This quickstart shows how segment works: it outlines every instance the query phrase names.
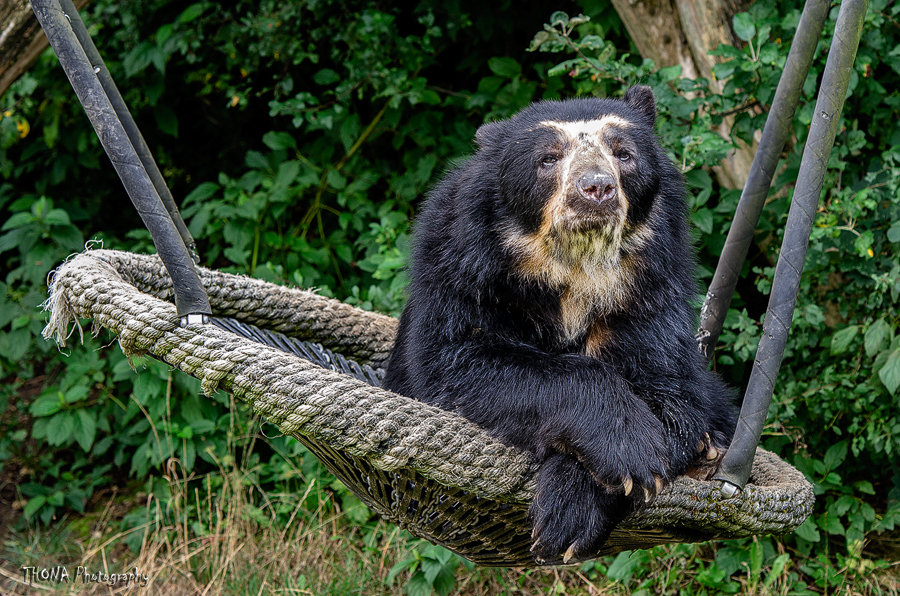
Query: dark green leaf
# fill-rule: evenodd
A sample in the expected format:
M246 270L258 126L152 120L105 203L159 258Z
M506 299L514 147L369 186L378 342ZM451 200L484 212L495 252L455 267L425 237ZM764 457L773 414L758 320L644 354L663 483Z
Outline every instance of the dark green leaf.
M864 342L866 354L870 357L874 357L880 351L885 338L890 330L889 326L883 317L872 324L865 333Z
M895 349L890 355L882 368L878 372L879 377L884 385L892 395L895 395L900 384L900 349Z
M890 242L895 243L900 243L900 221L898 221L893 223L887 232L887 236Z
M159 130L173 137L178 137L179 130L177 117L173 109L166 105L159 105L154 112Z
M837 517L842 517L857 501L852 497L848 495L843 495L828 507L828 514Z
M255 151L248 151L246 157L245 162L248 167L255 169L266 170L270 170L270 164L262 153Z
M29 412L36 417L42 417L51 415L60 411L63 406L59 393L53 392L41 396L32 403L29 408Z
M23 328L4 333L0 332L0 356L5 357L14 362L20 360L25 355L32 343L32 336L28 329Z
M192 21L199 17L203 12L204 8L202 3L196 3L185 9L178 17L177 22L182 23L187 23Z
M872 495L876 495L875 491L871 482L867 481L859 481L854 484L857 491L865 494Z
M749 13L745 12L736 14L732 19L733 27L737 36L744 41L750 41L756 34L756 27Z
M409 569L414 569L417 565L417 558L411 557L396 563L389 572L386 580L388 584L391 584L400 573Z
M89 393L89 387L83 384L81 385L77 385L72 387L65 392L65 402L68 404L73 404L86 398Z
M4 231L15 228L21 227L35 221L35 217L31 213L25 212L21 212L12 215L3 225L0 230Z
M345 188L347 183L347 179L336 170L333 169L328 171L326 175L326 180L331 187L338 190Z
M187 205L194 201L201 202L214 195L220 188L217 184L210 182L204 182L198 186L184 198L184 204Z
M435 592L440 596L448 596L454 588L456 581L454 570L454 567L448 566L444 566L433 580L432 585Z
M825 469L830 471L835 469L843 462L847 455L848 451L848 441L840 441L828 449L824 457L824 461Z
M77 410L77 416L75 417L74 434L74 438L85 452L89 452L96 435L96 423L94 417L86 409L82 408Z
M427 558L423 558L421 565L421 569L427 583L433 586L434 579L443 568L443 564L439 561Z
M195 433L200 434L204 434L212 432L215 430L216 426L214 422L210 420L200 419L202 420L195 420L190 423L190 427Z
M493 57L488 62L488 66L490 70L499 76L509 78L515 78L521 74L521 66L514 59L506 57Z
M713 227L713 214L711 210L707 208L701 208L691 214L691 219L697 227L699 229L705 234L711 234Z
M270 131L263 136L263 141L271 150L278 150L297 149L297 143L295 138L287 132L279 131Z
M38 511L46 504L47 499L48 498L42 495L38 495L29 499L23 510L26 519L31 519L35 514Z
M838 518L830 515L825 515L820 524L821 528L830 534L835 535L845 535L845 529Z
M847 351L852 341L857 334L859 329L857 325L852 325L835 333L832 337L831 346L831 354L835 355L843 353Z
M318 71L313 77L314 82L320 85L326 86L335 83L340 80L340 76L333 70L327 68Z
M433 592L433 586L420 571L412 576L406 586L406 589L408 596L430 596Z
M51 209L43 218L44 225L71 225L71 221L67 212L61 209Z
M771 566L771 569L767 575L763 583L764 587L770 587L782 574L786 566L790 561L790 554L784 553L775 558Z
M53 416L50 420L47 429L46 439L49 444L55 446L59 446L68 443L72 438L75 427L75 416L73 412L69 411L61 411Z
M608 569L607 574L610 579L627 583L631 578L635 571L647 562L649 556L647 551L625 551L618 554Z
M805 520L795 531L795 534L802 539L812 543L817 543L820 539L820 534L811 516Z

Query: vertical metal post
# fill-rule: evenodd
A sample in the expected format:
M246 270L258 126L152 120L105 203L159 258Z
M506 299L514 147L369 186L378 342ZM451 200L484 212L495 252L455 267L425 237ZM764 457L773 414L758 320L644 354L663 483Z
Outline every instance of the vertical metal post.
M756 449L766 418L792 320L808 243L823 185L824 176L835 137L863 27L868 0L844 0L841 6L807 142L803 155L770 297L762 335L732 445L724 458L715 479L722 481L722 492L733 494L744 487L749 477Z

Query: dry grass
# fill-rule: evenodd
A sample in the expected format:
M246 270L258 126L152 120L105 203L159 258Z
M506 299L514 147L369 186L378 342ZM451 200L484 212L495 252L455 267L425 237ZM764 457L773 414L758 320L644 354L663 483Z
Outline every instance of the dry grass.
M304 510L296 496L267 495L269 510L280 502L298 503L287 523L275 523L275 516L262 516L251 498L257 487L248 486L247 475L235 469L222 476L225 481L215 496L201 502L199 490L189 494L190 483L170 477L170 519L191 501L191 512L203 511L203 516L184 516L180 524L159 525L148 523L130 530L144 535L137 555L122 544L127 533L112 530L119 525L112 504L81 527L88 535L79 537L78 523L58 524L55 529L33 529L11 536L5 545L7 555L13 553L13 560L0 562L0 595L37 594L57 595L66 594L216 595L359 594L363 595L402 594L409 574L402 574L392 585L386 584L389 571L396 562L411 556L417 542L398 529L380 522L358 528L347 524L339 513L327 514L324 508L311 513ZM714 557L714 550L707 546L669 546L655 551L644 577L627 585L610 581L595 569L475 569L471 571L459 566L454 594L473 596L522 595L547 595L598 596L632 594L711 594L720 593L697 582L697 570ZM873 575L854 574L856 581L828 589L827 594L900 594L900 582L895 569ZM124 573L135 569L150 579L146 587L86 583L73 577L79 565L95 573ZM766 587L749 579L741 582L741 594L791 594L797 589L795 577L786 570ZM65 564L73 581L65 584L45 581L23 582L21 564L51 567ZM155 520L163 518L162 502L150 495L144 506ZM202 524L209 532L195 531ZM818 594L826 591L812 587Z
M76 594L80 595L134 593L145 595L213 595L356 594L371 595L400 593L408 575L402 575L390 586L386 581L391 567L398 561L410 556L416 542L397 528L378 521L359 529L346 524L339 513L327 515L323 507L311 514L301 508L305 499L290 498L297 505L287 524L276 524L273 516L261 519L250 497L256 488L247 486L248 475L234 469L226 474L216 497L201 501L199 491L188 492L189 483L173 477L168 480L173 496L168 517L179 518L179 509L191 501L193 512L203 511L203 518L184 516L179 524L161 525L147 522L126 532L115 531L114 499L101 514L79 520L84 523L58 524L55 529L35 528L7 537L5 553L13 559L0 562L0 594ZM472 572L460 567L455 593L468 595L527 594L599 594L616 593L598 589L579 571L527 571L511 569L477 569ZM91 573L118 574L135 570L149 579L147 586L86 582L76 575L79 565ZM51 568L64 565L71 582L25 581L21 565ZM149 495L144 506L152 519L163 519L162 502ZM138 554L133 554L122 542L131 533L144 534ZM279 501L279 495L268 495L270 509ZM195 532L199 524L209 528L209 532ZM79 538L78 525L90 532Z
M305 494L267 492L256 483L257 471L250 462L255 438L242 442L241 461L233 454L219 465L218 472L202 477L185 477L176 460L171 460L165 478L149 483L158 492L117 498L114 490L99 512L59 521L48 528L33 526L22 532L10 532L0 547L0 596L78 594L205 595L383 595L404 593L411 574L405 572L388 584L389 571L398 562L422 552L421 543L397 528L375 520L358 526L347 522L334 495L316 482L308 482ZM624 584L607 579L605 572L612 559L576 568L542 570L457 568L453 594L469 596L538 595L599 596L633 594L722 594L703 574L717 554L710 545L670 545L634 555L641 560L633 579ZM836 570L828 588L810 585L811 593L900 596L900 565L874 571L864 559L856 567ZM741 594L788 595L797 592L798 565L810 561L792 552L793 565L769 578L767 568L755 577L737 578ZM118 574L135 570L149 579L146 586L85 582L75 574L80 566L91 573ZM67 583L23 579L22 565L51 569L65 565L71 581ZM123 518L138 507L149 521L121 532ZM125 544L132 539L139 548L134 551ZM311 511L308 503L317 501L318 507Z
M151 521L124 532L114 530L120 526L113 499L101 514L68 525L67 530L30 529L7 540L7 556L13 544L14 560L0 563L0 593L105 594L134 591L134 587L111 587L102 583L86 583L73 577L79 566L96 573L125 573L135 569L150 579L147 587L136 590L143 594L199 595L214 594L252 594L391 593L381 585L394 558L404 553L405 541L391 528L381 523L370 530L384 554L379 561L365 551L360 531L342 522L340 514L327 514L323 506L313 513L303 509L304 498L266 494L262 508L252 501L259 490L241 468L221 469L215 480L222 484L204 498L194 477L189 481L178 476L175 467L170 465L169 498L162 500L147 495L144 506L148 520L176 519L181 522L165 524ZM65 564L74 582L55 585L51 582L25 583L21 565L51 568ZM287 523L279 523L274 513L276 506L287 503L294 508ZM132 532L142 535L140 548L135 555L123 543Z

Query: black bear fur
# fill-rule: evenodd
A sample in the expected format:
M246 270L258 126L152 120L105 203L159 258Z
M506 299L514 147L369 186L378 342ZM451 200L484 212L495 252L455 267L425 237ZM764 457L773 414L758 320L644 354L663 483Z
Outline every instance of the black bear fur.
M536 454L542 464L531 510L535 557L545 562L578 561L594 556L615 526L677 476L700 463L717 462L729 442L736 421L731 391L704 365L694 338L695 258L688 227L684 179L657 142L655 100L649 87L632 87L623 100L592 98L538 102L505 121L486 124L477 131L477 153L448 174L429 194L415 225L408 300L384 382L387 389L460 414L505 442Z

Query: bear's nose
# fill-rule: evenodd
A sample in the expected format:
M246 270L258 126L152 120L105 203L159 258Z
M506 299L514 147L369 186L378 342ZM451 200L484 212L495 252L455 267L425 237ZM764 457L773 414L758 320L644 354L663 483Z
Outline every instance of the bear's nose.
M604 174L592 174L581 177L578 181L576 186L580 194L587 199L599 202L603 202L613 197L616 191L616 184L615 180L612 176Z

